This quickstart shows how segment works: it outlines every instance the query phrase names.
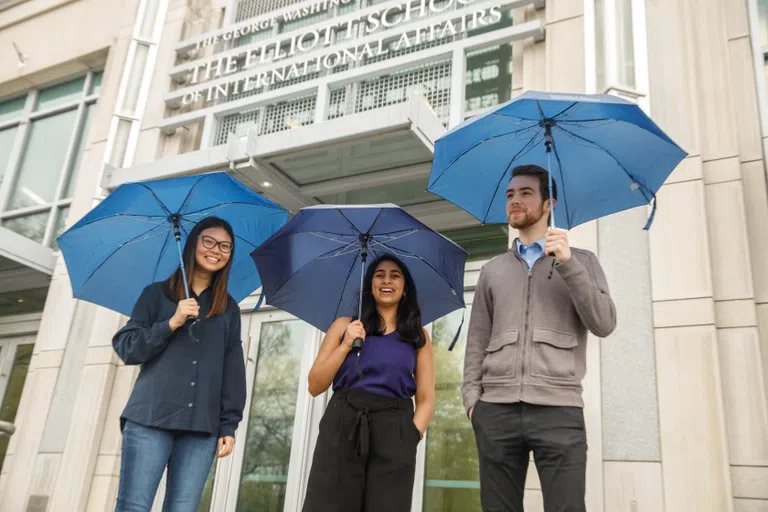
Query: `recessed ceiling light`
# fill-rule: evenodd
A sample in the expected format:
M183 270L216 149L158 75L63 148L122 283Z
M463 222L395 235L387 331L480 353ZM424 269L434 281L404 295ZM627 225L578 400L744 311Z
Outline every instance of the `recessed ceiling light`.
M273 183L269 181L263 181L262 183L261 181L261 186L265 188L271 188L273 185Z

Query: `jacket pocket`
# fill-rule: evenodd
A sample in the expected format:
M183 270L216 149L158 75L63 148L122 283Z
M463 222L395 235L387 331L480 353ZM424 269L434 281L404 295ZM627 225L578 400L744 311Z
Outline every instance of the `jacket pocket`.
M488 345L482 365L483 371L483 380L502 378L516 378L518 373L518 364L519 342L518 344L519 330L513 329L502 333L492 338Z
M531 375L535 377L541 377L570 380L575 379L576 371L576 349L578 345L578 340L576 336L542 328L534 328L533 335L533 357Z

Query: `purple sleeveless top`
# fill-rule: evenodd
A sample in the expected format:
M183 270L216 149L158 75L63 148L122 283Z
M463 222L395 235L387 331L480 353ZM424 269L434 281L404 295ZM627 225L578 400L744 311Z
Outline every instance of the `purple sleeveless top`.
M333 390L346 389L356 389L390 397L409 398L413 397L416 390L415 373L417 351L412 344L401 341L396 331L382 336L367 336L363 344L359 357L359 366L363 376L359 377L356 366L357 351L350 351L335 377L333 383Z

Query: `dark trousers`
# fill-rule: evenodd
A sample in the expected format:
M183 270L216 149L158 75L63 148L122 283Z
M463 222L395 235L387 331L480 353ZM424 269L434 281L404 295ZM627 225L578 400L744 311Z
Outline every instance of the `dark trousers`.
M410 399L392 398L357 390L344 390L335 392L320 423L320 427L303 508L303 512L410 512L415 469L415 455L420 436L413 422L413 405Z
M586 435L582 409L577 407L542 406L525 403L499 404L479 401L475 406L472 417L479 457L482 508L484 512L523 512L523 497L530 452L533 451L534 459L541 483L545 512L585 512L585 477L587 450Z

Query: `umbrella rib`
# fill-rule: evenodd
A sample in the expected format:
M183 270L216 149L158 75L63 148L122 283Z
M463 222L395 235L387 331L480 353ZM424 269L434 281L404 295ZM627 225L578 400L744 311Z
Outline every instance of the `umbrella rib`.
M142 237L154 230L156 228L153 228L138 235L132 239L125 242L117 247L97 265L85 281L82 283L81 288L86 285L101 267L105 265L108 260L112 257L121 249L127 245L133 244L137 241ZM146 239L148 239L165 233L158 233Z
M642 193L646 200L650 202L652 200L648 196L646 184L642 183L627 170L612 153L598 144L563 127L557 127L560 129L576 138L591 144L596 148L602 151L615 161L616 163L633 182L638 184Z
M431 183L433 184L427 188L433 188L440 179L445 175L449 168L457 162L461 158L477 147L486 142L494 139L522 132L538 126L538 123L518 130L507 132L486 138L478 142L457 156L450 162L436 179ZM493 114L496 115L495 111Z
M200 177L191 187L181 205L178 209L177 213L182 212L187 205L190 199L193 192L196 188L199 183L208 176L212 176L210 174L206 174Z
M343 298L351 275L360 256L359 252L350 266L346 279L344 281L344 285L341 291L335 312L334 313L334 321L337 319ZM358 300L362 300L359 295ZM360 294L362 294L362 290L360 290Z
M538 132L531 138L526 143L513 157L509 162L503 174L499 178L493 194L492 194L482 222L486 222L494 199L498 193L500 185L510 168L517 158L537 145L539 143L533 143L540 134L543 128L539 128Z
M384 209L380 208L378 213L376 217L369 227L366 231L365 234L369 235L380 218L382 214Z
M77 227L79 229L89 225L108 219L118 217L123 217L137 220L139 222L145 222L150 224L159 225L163 225L167 223L167 219L165 217L149 215L130 214L120 213L116 213L111 215L100 217L89 221ZM158 223L151 222L147 221L138 220L140 218L154 218L163 219L163 221Z
M152 281L155 282L160 263L165 252L168 246L168 243L171 237L167 235L166 237L155 265L155 268L152 275ZM172 234L170 228L167 233L168 235Z
M231 201L217 204L213 207L208 207L193 211L190 211L183 214L185 216L210 213L210 210L214 211L222 207L226 206L239 204L246 205L250 205L258 207L267 208L274 210L280 211L284 210L282 208L276 205L272 206L266 204L264 205L243 201Z
M276 286L276 290L278 290L285 286L289 282L304 268L310 263L315 260L322 259L326 257L338 249L334 249L315 257L306 264L299 268L297 270L281 283Z
M576 106L580 104L580 102L573 102L573 103L564 109L560 112L551 117L552 120L555 120L559 122L558 117L563 115L570 110ZM537 102L538 104L538 99Z
M147 189L145 190L149 191L152 196L157 202L160 207L165 211L168 216L172 215L170 211L167 207L157 196L154 191L150 188L144 183L140 182L135 183L141 187Z
M560 170L560 176L562 184L562 189L561 194L562 194L566 218L567 225L570 226L571 224L571 220L569 211L568 207L568 203L565 199L565 191L566 187L565 180L565 174L563 171L562 163L558 153L557 146L553 138L552 142L553 150L556 159ZM554 206L552 206L552 202L550 200L551 210L551 215L554 215Z
M359 234L361 233L359 229L351 222L340 208L336 208L336 209L339 213L345 220L356 233Z

